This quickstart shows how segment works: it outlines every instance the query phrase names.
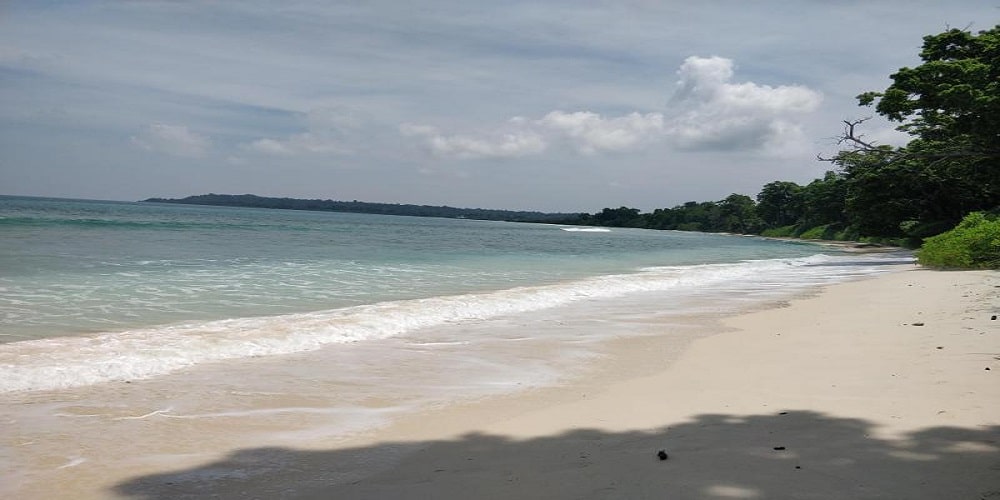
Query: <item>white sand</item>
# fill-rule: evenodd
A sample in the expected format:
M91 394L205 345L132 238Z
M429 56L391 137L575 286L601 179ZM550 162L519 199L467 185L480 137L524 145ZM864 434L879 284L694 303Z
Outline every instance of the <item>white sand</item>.
M596 394L579 395L575 401L549 406L528 400L526 412L502 421L479 425L454 414L447 424L476 434L433 442L418 437L419 451L382 473L314 495L347 498L887 498L899 499L1000 498L1000 321L990 320L1000 309L1000 276L992 272L935 272L919 270L830 287L817 297L794 302L790 307L759 312L726 320L737 330L698 340L679 360L653 376L618 382ZM654 456L661 448L670 456L665 462ZM335 453L319 458L332 464Z
M539 390L426 412L328 450L261 449L236 451L223 460L186 470L139 478L120 478L115 493L143 498L227 498L446 499L475 498L602 499L773 498L1000 499L1000 320L990 320L1000 309L1000 275L993 272L936 272L915 270L829 287L821 295L792 302L790 306L726 319L727 331L693 342L677 359L656 363L640 378L602 373L562 388ZM630 341L614 349L614 364L656 360L650 342ZM670 455L666 461L657 458L660 449ZM94 495L112 496L112 491L102 490Z

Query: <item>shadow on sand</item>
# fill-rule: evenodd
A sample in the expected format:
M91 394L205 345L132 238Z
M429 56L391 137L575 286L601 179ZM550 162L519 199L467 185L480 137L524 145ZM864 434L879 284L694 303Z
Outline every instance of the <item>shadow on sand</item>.
M780 499L1000 499L1000 425L976 430L944 427L930 428L893 440L875 438L873 424L862 420L838 418L808 411L790 411L777 414L748 416L704 415L686 423L647 432L611 433L587 429L521 441L475 433L455 440L379 444L363 448L311 451L276 448L237 450L223 460L196 468L132 479L115 487L115 493L138 499L223 498L424 499L722 499L745 498ZM662 449L670 456L662 461L656 455Z

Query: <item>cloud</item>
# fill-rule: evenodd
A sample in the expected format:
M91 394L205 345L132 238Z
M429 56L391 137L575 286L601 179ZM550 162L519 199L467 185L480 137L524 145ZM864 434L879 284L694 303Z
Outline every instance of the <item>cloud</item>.
M680 78L670 104L674 113L668 133L673 143L681 149L706 150L785 149L789 143L801 141L802 135L801 129L795 120L797 116L816 110L822 101L821 93L802 86L788 85L773 87L750 82L731 83L734 73L734 61L720 57L692 57L687 58L677 72Z
M560 111L554 111L549 113L535 123L562 137L572 141L577 150L585 154L592 154L602 151L620 151L634 148L647 140L659 138L664 133L664 116L660 113L651 113L643 114L633 112L623 116L606 118L596 113L584 111L568 113Z
M589 155L605 151L621 151L634 148L643 142L660 136L664 129L663 115L659 113L640 114L635 112L619 117L604 117L597 113L587 111L567 112L556 110L536 120L530 120L523 117L512 117L500 130L479 136L458 134L444 135L435 127L425 125L405 124L400 127L400 132L405 136L422 138L430 149L437 155L462 159L497 158L511 158L544 153L554 142L566 142L581 153Z
M542 153L549 145L542 135L524 126L522 118L512 118L506 130L497 132L484 137L474 137L466 135L443 135L434 127L423 125L405 124L400 127L400 131L404 136L421 137L436 155L466 159L497 158L511 158Z
M347 147L333 138L321 136L308 132L293 135L285 139L279 139L263 138L252 142L247 145L247 149L261 153L275 155L286 155L291 156L303 154L336 154L348 152Z
M186 126L154 123L143 128L135 135L130 138L131 143L145 150L182 157L194 158L204 156L211 147L211 141L206 137L190 131Z
M713 150L720 151L761 150L778 154L795 150L804 143L804 134L795 118L817 109L823 97L820 93L802 86L788 85L773 87L749 82L733 83L734 69L733 61L724 57L687 57L677 72L680 79L666 112L633 112L618 116L606 116L590 111L552 111L535 120L515 116L495 132L480 135L444 134L433 126L408 124L400 128L402 135L421 138L436 155L463 159L536 155L546 152L551 144L566 143L578 152L587 155L609 152L634 150L655 143L669 143L682 150Z
M309 154L344 154L352 151L351 144L363 121L351 110L341 107L321 107L311 110L305 117L307 131L282 138L262 138L244 145L244 149L271 155L284 155L291 156Z

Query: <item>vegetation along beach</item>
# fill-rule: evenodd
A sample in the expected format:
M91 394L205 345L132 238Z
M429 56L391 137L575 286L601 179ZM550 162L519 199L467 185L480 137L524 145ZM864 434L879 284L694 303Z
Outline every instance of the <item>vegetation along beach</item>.
M995 9L960 0L943 6L892 1L873 5L748 5L711 1L681 8L668 2L537 3L253 2L84 2L11 3L0 18L0 69L5 74L0 139L0 498L23 499L845 499L1000 499L1000 38Z

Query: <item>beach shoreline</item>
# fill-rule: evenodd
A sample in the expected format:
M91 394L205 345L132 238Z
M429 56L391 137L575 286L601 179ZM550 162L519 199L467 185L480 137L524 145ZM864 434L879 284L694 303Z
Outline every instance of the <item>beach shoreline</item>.
M116 486L115 492L137 498L186 498L209 492L222 497L365 498L790 498L987 498L1000 494L1000 387L995 378L1000 367L1000 323L992 319L1000 307L1000 276L988 271L940 272L917 269L824 287L818 294L793 300L788 305L725 318L718 334L693 339L680 353L644 374L609 380L607 370L559 387L533 390L430 410L353 438L332 449L306 450L263 448L237 451L217 462L190 469L130 479ZM656 358L648 340L636 339L613 346L612 364Z

